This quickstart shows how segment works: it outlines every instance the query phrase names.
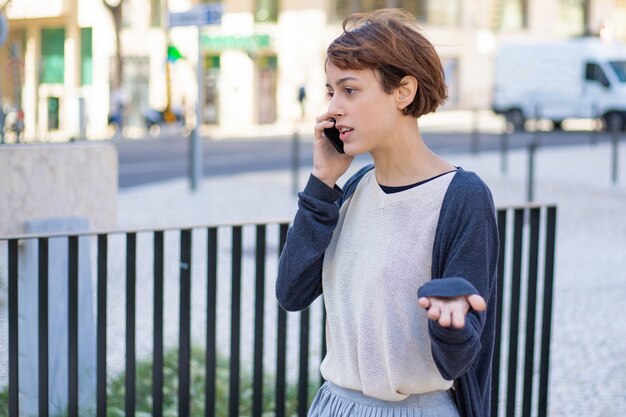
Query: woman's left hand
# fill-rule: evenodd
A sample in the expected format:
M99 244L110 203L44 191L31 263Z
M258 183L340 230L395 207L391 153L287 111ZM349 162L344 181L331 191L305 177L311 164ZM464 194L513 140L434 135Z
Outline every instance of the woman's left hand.
M486 302L480 295L474 294L473 295L456 297L422 297L418 299L419 305L427 310L428 318L432 320L437 321L440 326L445 327L463 328L465 324L465 317L470 309L477 311L484 311L486 308Z

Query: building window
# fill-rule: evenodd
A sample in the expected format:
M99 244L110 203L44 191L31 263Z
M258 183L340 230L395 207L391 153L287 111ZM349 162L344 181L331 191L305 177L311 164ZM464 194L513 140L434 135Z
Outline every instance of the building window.
M358 1L354 0L335 0L330 15L330 20L337 21L341 21L355 10L358 8Z
M257 59L256 64L257 90L257 120L259 124L270 124L275 122L277 117L277 102L276 98L277 86L277 56L262 56Z
M276 22L278 18L278 4L279 0L255 0L255 13L254 17L256 22Z
M205 101L203 122L206 124L219 124L219 94L220 72L221 63L219 55L205 55L205 66L204 68L205 80L204 84L205 88L205 92L204 97Z
M426 16L425 9L425 4L428 0L334 0L334 4L332 8L331 19L337 21L341 21L352 13L363 12L384 8L403 8L409 10L421 19L422 19Z
M58 97L47 97L47 127L49 131L54 131L59 130L60 126L60 114L59 105L60 101Z
M528 15L527 0L498 0L495 4L494 10L495 30L502 30L519 29L527 27L527 17Z
M41 34L41 62L40 83L62 84L64 81L64 52L65 28L55 28L53 29L42 29Z
M613 11L609 20L613 30L615 38L626 41L626 25L620 24L616 24L616 22L622 22L626 21L626 0L614 0L614 6Z
M150 0L150 25L153 27L161 27L162 23L162 0Z
M121 0L120 4L121 22L121 28L128 29L133 27L133 18L137 19L137 15L135 13L135 0ZM144 13L142 17L146 15Z
M452 26L457 26L460 21L460 5L458 0L429 0L425 11L426 18L426 22L431 25Z
M409 10L421 20L432 25L457 25L460 20L460 0L335 0L331 15L331 19L337 21L341 21L350 14L358 12L364 12L384 8L401 8Z
M92 28L81 28L81 56L80 60L81 80L81 85L91 85L93 76L93 68L92 45Z
M559 20L557 30L559 35L565 37L581 35L585 33L585 0L560 0L559 4L560 6Z

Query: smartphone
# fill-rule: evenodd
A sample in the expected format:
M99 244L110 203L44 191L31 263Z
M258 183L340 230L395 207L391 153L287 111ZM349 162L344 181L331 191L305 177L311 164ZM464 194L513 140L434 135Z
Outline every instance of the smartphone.
M339 136L340 134L339 130L334 126L331 128L324 128L324 134L333 146L339 153L344 154L343 143ZM334 123L335 123L335 119L329 119Z

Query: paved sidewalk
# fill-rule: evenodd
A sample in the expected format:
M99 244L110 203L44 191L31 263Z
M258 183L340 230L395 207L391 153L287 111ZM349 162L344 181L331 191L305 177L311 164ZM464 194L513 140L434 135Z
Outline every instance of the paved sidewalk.
M612 185L610 167L611 147L607 144L600 145L539 149L536 155L536 201L558 204L556 275L550 386L550 416L623 416L626 404L626 326L622 318L624 301L626 297L626 147L621 145L619 162L621 169L618 185ZM122 191L119 198L119 226L123 228L162 225L227 223L242 221L254 222L277 218L291 218L296 210L296 201L291 192L291 177L288 171L205 179L197 195L189 192L187 182L183 180ZM443 155L451 162L478 173L491 188L498 206L524 203L526 195L527 155L525 151L514 151L508 155L508 174L502 175L500 171L500 156L496 153L483 153L476 155ZM308 173L303 170L300 177L300 187L305 183Z

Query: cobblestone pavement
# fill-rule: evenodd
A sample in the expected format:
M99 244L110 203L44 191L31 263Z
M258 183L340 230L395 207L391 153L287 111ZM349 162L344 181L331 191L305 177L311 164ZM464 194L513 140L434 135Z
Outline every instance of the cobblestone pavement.
M621 145L619 160L621 170L616 186L611 183L611 149L609 144L538 149L535 160L535 201L556 204L558 208L556 273L549 395L549 416L624 416L626 408L626 323L621 315L626 294L626 147ZM266 221L270 219L290 219L296 211L296 200L292 193L291 173L284 171L206 178L197 193L191 193L185 179L123 190L119 194L118 216L120 228L153 228L162 226ZM507 174L501 174L501 156L497 153L480 153L476 155L442 155L451 162L478 173L491 188L497 206L520 204L526 200L528 154L524 150L509 152ZM149 350L151 326L138 324L138 331L148 334L138 336L138 352ZM122 317L114 317L115 308L109 308L111 325L123 335ZM113 356L111 364L121 360L122 348L111 345L109 350ZM116 300L115 287L124 287L110 282L110 300ZM175 320L166 330L166 335L176 336ZM194 287L194 304L202 292L201 283ZM151 297L151 288L137 292L139 297ZM201 333L202 322L192 324L194 334ZM301 187L309 174L302 169L299 181ZM273 237L268 244L269 252L277 250ZM274 353L270 347L266 363L272 362ZM268 306L273 300L273 290L267 293ZM151 311L141 311L138 306L138 315L150 316ZM177 312L175 302L165 308ZM244 327L241 332L244 336L253 333ZM228 329L223 328L218 333L228 335ZM252 305L251 301L244 300L241 305ZM267 320L274 320L271 311ZM268 265L268 274L272 273L272 267ZM172 290L172 300L178 290Z

